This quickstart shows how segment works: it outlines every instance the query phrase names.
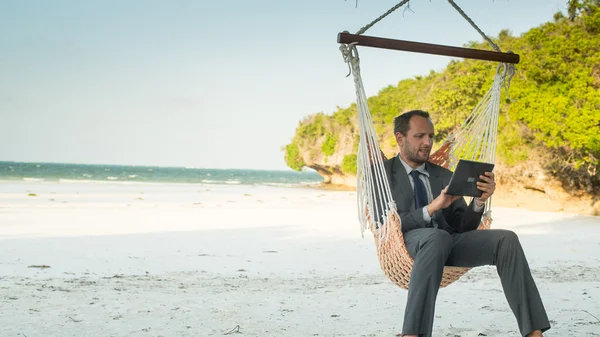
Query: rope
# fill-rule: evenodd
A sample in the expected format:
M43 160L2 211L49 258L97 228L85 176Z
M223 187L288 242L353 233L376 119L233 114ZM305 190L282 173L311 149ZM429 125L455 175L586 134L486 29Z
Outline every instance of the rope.
M357 159L357 200L361 233L370 228L375 231L365 213L367 211L374 226L377 228L379 244L384 242L389 233L388 220L392 217L398 217L395 203L391 193L391 189L383 163L382 155L368 104L368 99L365 92L360 72L360 62L356 45L342 45L341 51L344 57L351 67L350 73L354 75L356 99L358 110L359 138L359 145Z
M475 30L480 33L480 34L496 51L501 52L500 48L489 38L483 33L483 32L457 4L452 0L448 0L449 3L462 15L464 19L468 21Z
M370 23L361 28L355 35L360 35L364 33L375 24L377 23L400 7L409 2L409 0L404 0L399 3L391 8L385 13L380 16Z
M462 15L465 20L469 22L474 29L490 44L495 51L501 52L501 49L482 31L464 11L452 0L448 0L449 3ZM515 64L508 64L506 70L508 75L505 79L505 88L507 97L511 102L515 101L510 97L509 93L510 83L515 72Z
M464 11L452 0L447 0L463 17L467 21L468 21L475 30L492 46L495 51L501 52L501 49L482 31ZM363 34L374 25L390 14L410 1L411 0L402 0L401 2L391 8L386 12L368 24L363 27L354 34L359 35Z

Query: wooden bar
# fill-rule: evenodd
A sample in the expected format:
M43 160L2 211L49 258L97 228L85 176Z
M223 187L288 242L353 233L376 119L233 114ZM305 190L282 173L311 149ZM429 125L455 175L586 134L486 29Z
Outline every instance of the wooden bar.
M518 54L457 47L431 44L424 43L390 39L352 34L346 32L342 32L338 34L337 42L345 44L355 43L360 46L397 50L421 53L449 56L507 63L519 64L520 58Z

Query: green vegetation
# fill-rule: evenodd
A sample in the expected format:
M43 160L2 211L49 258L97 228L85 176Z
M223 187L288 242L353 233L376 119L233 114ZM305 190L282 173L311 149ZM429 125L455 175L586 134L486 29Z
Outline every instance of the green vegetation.
M341 168L343 172L349 174L356 175L357 169L357 154L351 154L344 156L344 157L342 161Z
M499 163L514 165L528 160L531 153L548 153L551 160L544 163L546 168L571 187L600 190L600 60L600 0L570 0L568 14L556 13L551 21L531 30L519 37L512 36L508 30L502 30L494 40L505 51L510 50L520 54L521 58L509 91L511 101L504 91L500 118L497 154ZM396 146L392 131L393 118L403 112L413 109L423 109L430 112L435 123L439 141L443 141L450 131L460 125L490 87L497 65L491 62L466 60L450 62L444 71L400 81L397 85L384 88L375 96L369 98L368 103L382 150L388 155L396 153ZM297 170L315 163L322 163L335 152L344 159L336 163L329 159L329 166L348 174L356 173L356 157L358 137L356 104L346 108L340 108L331 115L320 113L307 118L299 124L292 142L285 147L287 166ZM486 43L470 42L468 48L491 49Z
M335 152L336 143L336 139L334 137L331 133L327 133L326 137L321 147L323 154L327 156L333 155Z
M294 170L300 171L305 165L305 164L301 156L300 157L300 152L298 146L294 143L293 143L286 146L285 151L286 154L285 159L287 166L293 169Z

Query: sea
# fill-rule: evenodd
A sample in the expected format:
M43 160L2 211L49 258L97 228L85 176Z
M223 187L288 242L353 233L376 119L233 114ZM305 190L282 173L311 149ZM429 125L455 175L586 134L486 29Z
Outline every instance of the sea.
M56 163L12 162L0 161L0 181L59 182L67 183L71 182L84 183L170 183L193 184L257 185L287 187L318 186L324 179L314 171L298 172L294 171L233 169L214 169L183 167L104 165Z

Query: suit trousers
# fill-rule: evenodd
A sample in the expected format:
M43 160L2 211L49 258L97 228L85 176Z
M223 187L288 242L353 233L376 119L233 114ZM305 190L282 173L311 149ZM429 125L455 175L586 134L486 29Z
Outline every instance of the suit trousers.
M444 230L432 228L419 228L407 232L404 236L405 244L409 253L414 260L406 305L402 334L431 337L434 317L435 304L442 277L444 266L474 267L486 265L495 265L508 303L517 321L520 332L524 336L535 330L547 331L551 326L541 300L539 292L532 277L529 266L518 238L514 232L500 229L480 230L451 234Z

